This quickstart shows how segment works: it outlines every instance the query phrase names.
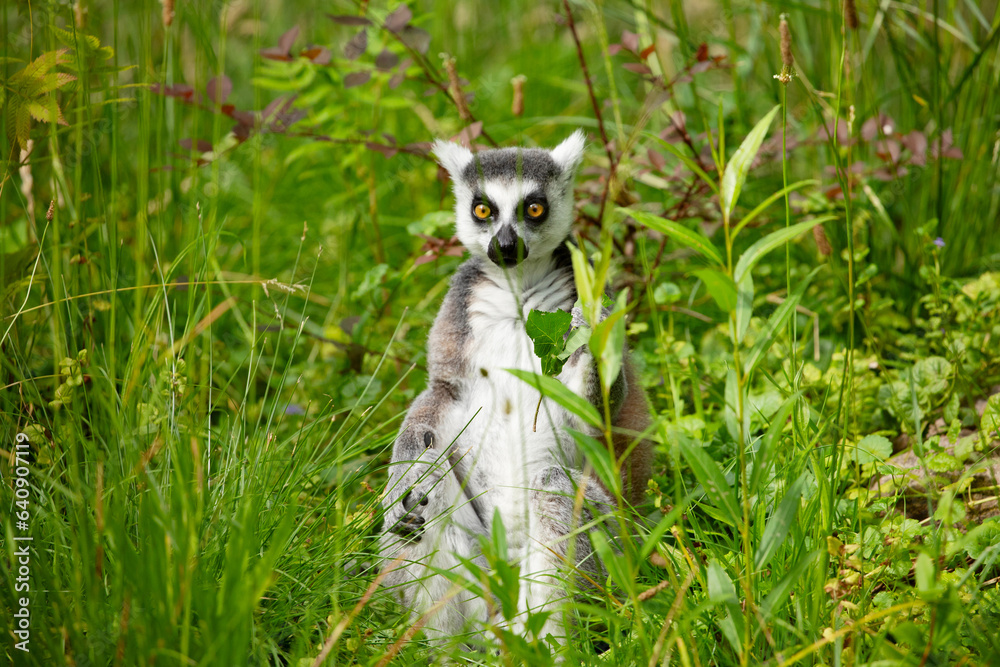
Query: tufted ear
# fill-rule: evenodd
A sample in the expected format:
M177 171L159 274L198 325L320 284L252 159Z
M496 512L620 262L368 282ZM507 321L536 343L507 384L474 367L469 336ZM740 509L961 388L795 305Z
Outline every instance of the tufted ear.
M448 171L453 181L459 180L461 174L465 167L470 163L473 158L472 152L463 146L455 143L438 139L434 143L432 147L432 151L438 162L444 169Z
M578 129L549 153L559 167L564 177L572 178L576 170L582 159L585 146L585 136L582 130Z

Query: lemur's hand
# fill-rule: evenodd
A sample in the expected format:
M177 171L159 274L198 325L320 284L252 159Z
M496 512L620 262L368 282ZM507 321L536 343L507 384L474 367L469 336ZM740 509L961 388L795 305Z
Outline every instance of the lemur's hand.
M393 461L390 465L390 481L394 492L386 507L385 520L386 530L413 541L420 542L426 521L435 517L424 515L442 477L448 470L448 461L443 450L435 448L435 435L433 430L423 425L415 425L400 436L394 448Z

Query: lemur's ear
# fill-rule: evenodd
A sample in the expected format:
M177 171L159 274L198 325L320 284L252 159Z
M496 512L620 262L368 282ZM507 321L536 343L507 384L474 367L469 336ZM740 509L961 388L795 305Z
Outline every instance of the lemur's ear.
M444 169L448 171L453 181L457 181L465 167L470 163L473 158L473 153L465 147L455 143L438 139L434 143L432 147L432 151L438 162Z
M563 177L572 178L576 170L582 159L585 146L585 136L582 130L578 129L549 153L561 170Z

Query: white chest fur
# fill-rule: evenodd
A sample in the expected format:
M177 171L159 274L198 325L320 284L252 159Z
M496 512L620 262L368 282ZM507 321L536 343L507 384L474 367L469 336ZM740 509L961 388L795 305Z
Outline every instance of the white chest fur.
M514 548L520 547L527 528L527 494L533 477L545 467L553 465L576 466L575 447L563 430L568 418L564 410L550 400L540 401L540 394L532 386L508 373L506 369L518 369L541 373L540 360L534 355L532 342L525 332L525 320L531 310L570 310L576 298L571 270L549 272L525 287L505 280L502 274L481 282L474 287L468 306L469 339L467 343L469 373L466 397L459 412L464 417L460 448L468 454L474 478L489 481L485 488L483 500L488 512L498 507L508 532L508 545Z

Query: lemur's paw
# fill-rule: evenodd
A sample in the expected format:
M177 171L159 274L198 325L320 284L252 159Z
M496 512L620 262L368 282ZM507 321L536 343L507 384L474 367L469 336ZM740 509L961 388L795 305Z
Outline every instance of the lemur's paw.
M421 542L425 521L424 517L408 512L397 521L389 530L393 533L413 542Z
M404 493L400 501L404 514L388 529L392 532L403 537L416 542L420 541L427 520L423 514L429 503L429 498L435 491L441 477L440 471L432 468L423 472L419 480Z

